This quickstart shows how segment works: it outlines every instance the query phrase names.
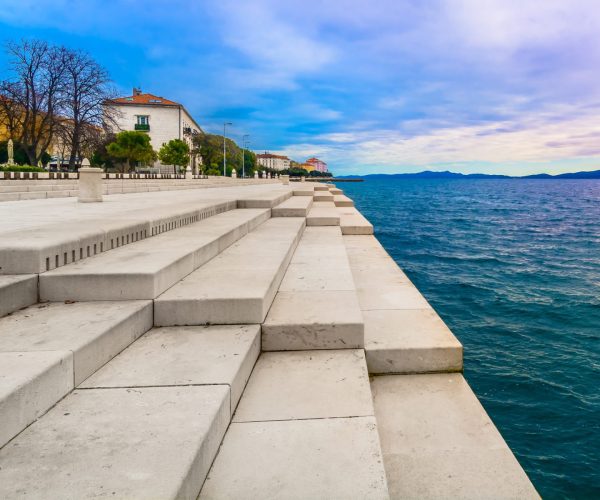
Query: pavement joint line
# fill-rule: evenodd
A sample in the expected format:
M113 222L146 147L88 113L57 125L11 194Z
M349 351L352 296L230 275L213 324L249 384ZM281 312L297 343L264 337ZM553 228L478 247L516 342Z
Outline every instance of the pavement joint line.
M218 386L227 386L231 388L231 384L225 383L193 383L189 384L176 384L154 385L139 385L117 386L110 386L88 387L75 387L74 390L100 390L123 389L131 389L154 388L166 388L189 387Z
M369 415L361 415L343 416L321 417L294 418L286 419L274 419L256 420L234 421L232 418L231 424L261 423L272 422L279 422L302 421L325 420L353 419L358 418L374 418L374 413Z

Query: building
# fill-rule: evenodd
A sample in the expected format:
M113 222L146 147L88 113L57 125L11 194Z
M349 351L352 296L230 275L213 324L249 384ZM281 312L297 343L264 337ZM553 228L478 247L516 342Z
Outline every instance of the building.
M326 163L314 157L309 159L304 162L309 165L312 165L316 171L321 172L326 172L328 171Z
M193 138L198 134L202 133L202 129L185 108L182 104L147 93L142 93L141 89L135 87L131 96L118 98L108 101L105 105L116 109L115 117L116 127L115 133L127 130L133 130L145 132L150 136L152 147L157 151L166 143L173 139L180 139L185 141L191 150L193 146ZM200 155L191 155L190 166L194 169L201 160ZM172 166L162 166L158 160L154 166L159 168L163 171L172 172Z
M310 173L310 172L315 170L315 166L309 163L302 163L301 165L300 163L300 168L301 168L305 170Z
M268 168L280 171L282 170L286 170L290 168L290 159L286 156L277 155L266 152L263 154L257 154L256 156L258 165Z

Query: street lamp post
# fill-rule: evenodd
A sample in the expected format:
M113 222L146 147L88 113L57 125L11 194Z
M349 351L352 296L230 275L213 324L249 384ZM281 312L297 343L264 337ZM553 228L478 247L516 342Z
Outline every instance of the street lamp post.
M223 128L224 126L223 143L223 156L224 154L223 162L223 175L225 178L226 174L226 127L227 125L231 126L233 124L230 122L224 122Z
M242 153L243 167L242 178L245 178L245 151L247 144L247 139L249 136L249 134L245 134L242 138L242 143L243 149Z

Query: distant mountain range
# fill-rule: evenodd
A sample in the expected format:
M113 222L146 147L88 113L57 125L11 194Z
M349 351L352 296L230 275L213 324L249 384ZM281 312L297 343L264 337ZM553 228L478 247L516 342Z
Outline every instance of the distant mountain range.
M553 175L547 174L539 174L524 176L513 176L493 174L483 174L479 173L469 174L456 173L448 171L425 171L417 173L378 174L359 175L335 176L339 178L362 178L366 179L381 178L432 179L500 179L504 178L535 179L600 179L600 170L588 171Z

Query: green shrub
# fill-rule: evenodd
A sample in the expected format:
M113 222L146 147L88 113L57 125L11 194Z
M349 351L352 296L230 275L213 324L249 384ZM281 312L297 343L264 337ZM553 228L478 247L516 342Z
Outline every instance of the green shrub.
M42 168L38 167L29 165L18 165L0 165L0 171L5 172L47 172Z

